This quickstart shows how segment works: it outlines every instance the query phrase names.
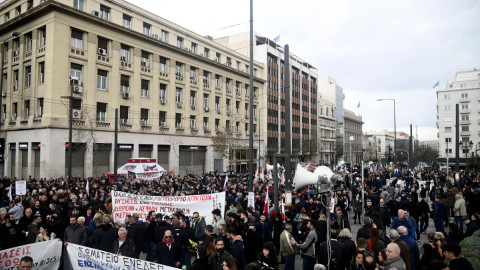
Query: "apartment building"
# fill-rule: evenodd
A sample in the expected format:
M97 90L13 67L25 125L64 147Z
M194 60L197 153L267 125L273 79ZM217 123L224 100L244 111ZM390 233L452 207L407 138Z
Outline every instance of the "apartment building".
M319 113L318 126L319 132L318 145L320 158L319 162L322 164L335 164L336 162L335 152L336 142L336 116L335 103L323 98L323 96L319 93L318 106L318 115Z
M314 67L306 61L298 57L290 51L290 62L291 110L291 130L292 162L307 161L319 161L318 136L318 117L317 112L318 89L317 84L318 76ZM261 136L266 139L266 160L272 162L274 154L285 153L285 77L284 48L268 38L254 32L254 59L266 66L266 83L261 100L260 111L266 121L262 121L262 126L267 132ZM248 56L249 33L245 32L217 39L216 41Z
M378 162L382 162L384 163L389 161L389 157L391 161L393 161L394 147L394 135L390 132L386 130L382 130L384 131L368 131L365 136L368 136L374 138L376 142L376 160L378 160Z
M344 109L344 119L343 126L344 144L343 148L344 150L343 155L346 162L350 162L353 164L359 164L363 159L363 134L362 130L363 124L362 116L356 114L350 110Z
M439 88L437 91L437 126L439 130L438 137L439 161L442 165L446 165L447 154L450 160L456 156L456 131L455 127L456 123L456 106L458 103L459 109L459 141L463 144L459 148L460 166L465 166L465 162L470 163L474 161L473 157L477 157L479 153L480 143L480 70L475 69L471 70L457 72L453 80L448 81L444 89ZM450 164L452 167L452 160Z
M18 178L35 177L60 177L66 174L67 147L73 147L72 176L96 176L113 171L115 124L119 125L118 164L123 164L128 158L145 157L154 158L166 169L180 175L230 169L246 170L248 161L242 145L248 144L250 121L254 121L255 152L264 147L257 130L260 118L249 119L249 106L254 106L256 117L264 95L257 95L264 87L264 66L258 62L254 64L255 76L253 88L249 83L249 58L217 43L125 1L77 0L44 1L34 0L16 1L8 0L0 3L0 40L4 41L3 60L3 79L0 136L4 141L4 154L0 174ZM236 149L227 144L227 155L220 153L212 142L217 136L234 138ZM69 98L72 94L73 144L68 146L69 110ZM256 92L254 104L249 104L248 91ZM116 109L118 113L118 123L114 122Z

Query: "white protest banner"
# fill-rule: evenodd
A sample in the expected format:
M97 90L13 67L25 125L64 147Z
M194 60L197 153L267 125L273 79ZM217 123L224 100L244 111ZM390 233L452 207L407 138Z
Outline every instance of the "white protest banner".
M26 193L26 180L15 181L16 187L16 195L25 195Z
M92 269L137 269L160 270L174 270L179 268L175 268L159 264L128 257L116 255L108 252L70 243L67 246L67 252L70 260L71 266L73 270Z
M253 208L255 207L254 202L255 196L254 192L248 192L248 207L253 207Z
M225 192L199 195L179 196L155 196L139 195L116 191L112 191L112 205L114 220L122 220L128 215L138 214L141 220L145 220L149 211L153 211L156 213L161 213L165 215L170 215L178 211L182 211L187 216L191 216L195 211L205 218L206 224L213 224L213 220L212 209L220 209L222 214L222 218L224 217L225 197Z
M0 269L7 270L16 270L19 265L20 261L24 256L28 256L32 257L33 261L32 270L42 270L57 269L60 265L60 261L62 249L62 242L57 239L53 240L47 241L37 243L29 244L8 249L0 251Z

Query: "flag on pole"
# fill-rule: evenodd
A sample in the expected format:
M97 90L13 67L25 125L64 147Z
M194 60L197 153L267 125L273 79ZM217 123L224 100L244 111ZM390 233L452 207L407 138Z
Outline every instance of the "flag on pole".
M268 218L269 208L269 200L268 187L267 189L265 201L264 209L264 213Z
M282 210L281 208L282 214L282 219L285 220L285 210L284 203L284 199L282 199Z
M439 81L438 81L434 84L433 88L440 86L439 85Z
M11 202L12 200L12 184L10 184L8 195L8 196Z
M86 193L88 197L89 195L89 182L87 179L86 188Z
M225 185L223 186L228 188L228 175L226 175L224 184Z
M272 40L275 42L279 42L280 40L280 35L279 35Z
M360 100L357 106L358 109L360 106Z

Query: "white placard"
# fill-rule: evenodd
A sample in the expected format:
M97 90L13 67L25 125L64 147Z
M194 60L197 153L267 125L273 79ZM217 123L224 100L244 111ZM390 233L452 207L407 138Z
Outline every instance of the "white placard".
M224 217L225 201L225 192L199 195L181 196L155 196L139 195L116 191L112 191L112 207L114 220L123 220L127 215L138 214L141 220L145 220L151 210L152 211L166 215L170 215L178 211L182 211L185 216L192 216L194 212L198 212L201 216L205 217L206 224L213 224L214 218L213 220L212 210L216 209L220 209L222 214L222 218Z
M47 241L20 246L5 250L0 251L0 269L7 270L16 270L19 265L20 261L24 256L28 256L32 257L33 261L32 270L41 270L58 269L60 263L62 242L57 239Z
M16 195L25 195L26 193L26 180L20 180L15 182L16 186Z
M254 202L255 198L254 192L248 192L248 207L250 207L250 206L254 208L255 208Z

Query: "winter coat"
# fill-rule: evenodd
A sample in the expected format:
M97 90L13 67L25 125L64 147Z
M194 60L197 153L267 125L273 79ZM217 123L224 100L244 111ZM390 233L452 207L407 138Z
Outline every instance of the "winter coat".
M456 200L454 204L454 215L458 217L458 216L463 217L467 216L466 205L465 200L462 198L460 198Z
M353 201L353 209L355 213L361 213L362 209L362 202L361 197L359 200L355 199Z
M65 230L64 237L63 241L75 244L86 246L88 242L88 236L86 227L82 225L77 224L74 226L68 226Z
M474 269L471 263L465 258L456 258L458 259L451 260L449 265L449 269L452 270L472 270Z
M130 257L132 257L133 258L135 254L135 247L134 243L131 239L127 237L122 245L119 248L119 239L118 239L113 242L112 249L112 253L115 254L121 254L121 256Z
M257 263L260 264L260 269L263 270L274 270L278 269L278 262L277 257L273 255L268 258L263 255L263 252L260 252L257 257Z
M199 241L201 237L204 233L206 225L205 218L201 216L199 216L199 221L197 221L193 222L192 226L194 233L194 234L196 241Z
M385 266L384 270L388 270L392 269L399 270L406 270L406 266L405 263L400 256L392 260L389 260L385 261Z
M89 239L92 248L93 248L105 251L111 253L114 241L118 239L118 229L114 227L110 224L101 224L100 226L96 228L93 234Z
M290 244L290 240L293 239L295 239L293 235L292 235L288 232L284 230L281 234L280 237L280 252L282 256L295 256L296 252L296 248L295 246Z
M434 219L438 219L443 220L445 216L446 211L446 207L444 203L440 200L441 201L436 202L434 207L433 216Z
M26 243L28 244L35 243L37 235L39 234L39 225L35 223L32 222L27 228L28 234L26 239Z
M202 270L209 269L208 259L209 258L205 256L205 257L199 259L195 259L191 267L191 270Z
M133 240L136 250L139 251L146 252L145 246L144 242L146 229L146 225L145 223L141 221L137 221L137 222L131 225L128 231L127 237L128 237Z
M215 270L223 270L223 263L227 257L232 256L226 251L222 251L224 252L220 255L219 256L217 252L215 252L208 257L208 261L209 263L210 269Z
M343 256L343 260L346 267L347 268L349 269L351 263L354 255L356 251L356 243L352 240L348 238L338 238L337 240L344 245Z
M235 259L237 266L237 270L241 270L245 269L245 260L244 249L244 245L242 237L238 237L234 239L233 240L231 246L231 254Z
M357 238L356 238L358 241L358 238L370 239L369 229L373 227L372 226L370 223L369 225L365 225L360 228L357 233Z
M271 230L271 228L269 222L266 221L262 223L260 221L256 223L255 228L258 236L263 242L267 242L272 241Z
M315 249L315 244L317 240L318 242L316 230L314 229L312 230L310 230L304 242L305 243L300 244L296 243L296 245L301 251L302 255L310 256L311 257L316 258Z
M183 251L181 246L177 241L173 240L172 239L171 247L169 248L166 243L165 241L159 242L157 246L155 251L156 257L158 263L161 264L173 267L176 267L176 262L181 262L182 258Z

